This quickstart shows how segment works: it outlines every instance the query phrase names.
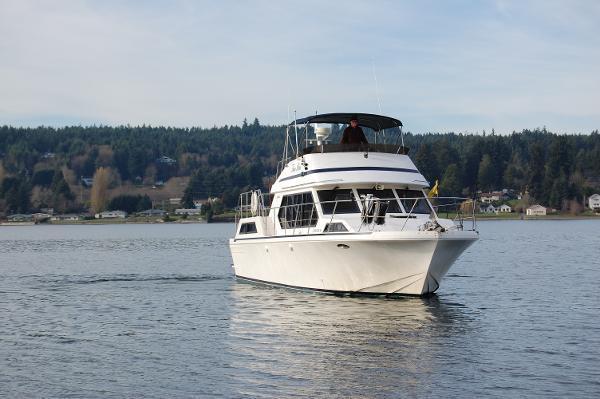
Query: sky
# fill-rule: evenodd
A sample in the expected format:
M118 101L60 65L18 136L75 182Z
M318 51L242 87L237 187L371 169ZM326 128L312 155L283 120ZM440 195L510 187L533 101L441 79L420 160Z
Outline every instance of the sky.
M179 127L237 125L257 117L262 124L284 124L296 114L300 117L319 112L359 112L380 113L402 119L406 131L479 133L493 130L501 134L540 127L559 133L588 133L600 126L600 1L500 1L242 1L60 1L0 0L0 125L29 126L100 125L166 125Z

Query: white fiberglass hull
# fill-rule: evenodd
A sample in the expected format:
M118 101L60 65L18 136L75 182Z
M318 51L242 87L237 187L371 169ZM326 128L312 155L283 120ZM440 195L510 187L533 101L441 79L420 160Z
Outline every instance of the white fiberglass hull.
M423 232L385 232L276 237L239 240L229 240L236 276L268 283L323 291L351 293L423 295L437 291L442 278L459 255L479 237L474 231L455 231L443 232L427 231Z

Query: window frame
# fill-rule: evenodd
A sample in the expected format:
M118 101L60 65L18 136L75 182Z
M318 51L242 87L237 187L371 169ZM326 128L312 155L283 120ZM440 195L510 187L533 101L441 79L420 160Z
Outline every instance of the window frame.
M258 233L256 223L254 222L243 222L245 223L241 223L239 229L238 233L241 235L248 234L254 234ZM250 225L253 226L253 231L248 231L248 228Z
M319 216L314 196L312 191L304 191L299 193L287 194L283 194L281 200L277 214L280 228L284 230L290 229L315 227L319 220ZM292 199L291 203L288 199ZM309 202L305 200L309 198ZM298 215L300 215L300 219L298 219Z
M434 212L433 208L423 190L405 188L407 189L396 188L394 190L401 206L404 211L404 214L423 215L430 215ZM418 198L414 200L408 199L405 201L414 201L418 203L424 202L428 210L427 213L416 211L419 209L418 206L413 209L413 205L411 203L411 207L407 208L403 200L407 198ZM419 195L411 195L404 198L400 196L400 192L412 192L419 193Z
M383 196L383 198L376 198L379 200L384 201L388 201L388 207L386 213L399 214L405 213L403 211L403 207L401 207L400 202L396 193L395 194L395 189L391 188L384 189L378 190L371 188L360 188L356 190L357 194L362 207L362 202L361 195L360 191L371 191L372 193L390 191L392 196ZM392 199L395 200L395 207L397 209L392 208L394 204L391 203Z
M344 215L357 214L361 214L361 207L359 203L360 201L354 188L347 189L345 188L342 189L317 190L317 196L319 200L320 209L322 216L327 216L344 214ZM323 200L321 197L321 193L333 193L337 191L349 191L352 201L348 200L336 200L334 195L333 199L327 199ZM340 202L337 203L338 206L336 206L335 201L342 201L342 203L348 204L351 208L353 203L353 209L343 209L338 208Z

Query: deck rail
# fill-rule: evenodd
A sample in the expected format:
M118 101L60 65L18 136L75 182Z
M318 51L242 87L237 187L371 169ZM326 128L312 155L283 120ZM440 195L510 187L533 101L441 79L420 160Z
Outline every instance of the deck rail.
M365 229L372 231L379 225L384 225L390 218L403 221L401 231L404 231L409 220L417 218L418 214L429 214L429 219L419 229L424 230L477 230L475 213L476 203L473 199L461 197L421 197L378 198L371 196L362 196L358 199L341 199L329 201L319 201L286 205L276 207L270 206L270 196L258 190L241 193L235 219L237 229L239 219L254 217L259 217L264 226L264 231L269 232L268 236L275 235L279 230L285 235L296 235L300 230L303 234L318 233L338 233L347 228L340 221L346 222L349 226L357 231ZM441 215L453 221L453 226L449 228L440 226L439 219ZM325 226L321 226L318 232L314 230L319 222L319 212L327 222ZM355 218L355 224L350 226L351 215L360 216ZM427 203L428 211L424 212L423 203ZM338 223L343 226L332 226Z

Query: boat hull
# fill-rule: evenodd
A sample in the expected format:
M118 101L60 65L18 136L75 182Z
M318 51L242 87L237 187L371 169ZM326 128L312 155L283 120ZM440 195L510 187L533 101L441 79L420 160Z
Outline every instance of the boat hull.
M478 233L470 231L429 232L383 232L348 234L333 234L230 240L230 245L236 277L268 283L321 291L351 293L424 295L435 292L439 287L441 280L458 256L478 238Z

